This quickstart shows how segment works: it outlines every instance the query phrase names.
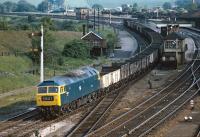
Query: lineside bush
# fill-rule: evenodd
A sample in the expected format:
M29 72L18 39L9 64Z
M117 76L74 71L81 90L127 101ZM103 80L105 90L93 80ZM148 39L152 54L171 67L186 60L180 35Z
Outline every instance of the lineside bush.
M63 52L63 55L67 57L78 58L89 58L90 56L90 48L88 44L80 40L73 40L69 42L70 43L65 44Z

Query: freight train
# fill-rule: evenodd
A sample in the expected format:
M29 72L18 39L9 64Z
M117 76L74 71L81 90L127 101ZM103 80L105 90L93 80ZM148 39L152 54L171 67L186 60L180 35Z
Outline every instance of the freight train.
M36 101L37 106L42 113L46 116L50 114L54 114L58 115L67 111L73 110L85 104L105 95L105 94L126 84L131 80L135 79L149 70L159 61L159 55L161 54L162 42L162 38L159 34L148 28L138 23L136 23L130 20L125 20L124 25L129 29L136 31L145 37L150 43L144 50L132 57L124 61L120 62L115 62L108 66L102 66L101 72L92 67L83 67L77 70L75 70L65 75L60 76L56 76L48 80L44 81L38 85L38 91L36 95Z

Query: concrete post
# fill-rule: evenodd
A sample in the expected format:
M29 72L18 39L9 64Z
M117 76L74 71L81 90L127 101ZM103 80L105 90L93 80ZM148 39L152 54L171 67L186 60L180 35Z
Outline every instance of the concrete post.
M43 53L44 55L43 50L43 46L44 38L43 25L41 25L41 52L40 65L40 82L43 82L44 80L44 56Z

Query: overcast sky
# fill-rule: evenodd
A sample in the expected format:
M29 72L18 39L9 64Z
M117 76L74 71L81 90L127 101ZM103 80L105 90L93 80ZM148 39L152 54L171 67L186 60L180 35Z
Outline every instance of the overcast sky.
M88 6L87 1L91 1L90 4L99 3L103 5L104 7L108 8L112 8L117 7L124 3L129 4L133 4L131 3L137 2L140 6L144 6L148 7L149 5L154 6L158 6L162 5L165 1L169 1L173 2L176 0L67 0L68 5L72 6L73 7L84 6ZM35 5L37 5L43 0L25 0ZM19 0L8 0L10 1L16 2ZM0 0L0 2L2 2L7 1L7 0Z

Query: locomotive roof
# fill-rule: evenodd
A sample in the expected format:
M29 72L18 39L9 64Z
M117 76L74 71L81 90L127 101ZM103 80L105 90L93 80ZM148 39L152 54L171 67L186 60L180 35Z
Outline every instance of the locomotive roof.
M99 73L98 70L95 69L91 67L82 67L82 68L72 71L64 75L58 76L56 76L48 80L46 80L40 83L38 86L48 86L52 85L57 86L68 85L84 79L89 77L97 75Z

